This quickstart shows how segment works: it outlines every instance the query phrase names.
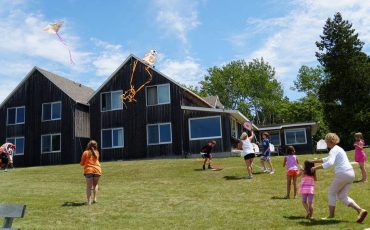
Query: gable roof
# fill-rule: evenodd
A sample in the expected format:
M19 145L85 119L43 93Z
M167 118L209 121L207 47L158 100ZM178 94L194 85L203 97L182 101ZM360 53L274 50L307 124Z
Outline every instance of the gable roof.
M224 107L224 106L220 101L218 96L206 96L208 97L203 97L203 99L209 103L211 105L212 105L213 108L218 108L223 109Z
M157 73L185 91L187 93L188 93L198 99L206 105L211 108L212 108L212 105L211 105L201 97L188 89L182 86L174 80L169 77L166 75L148 65L142 61L143 60L139 58L132 54L130 54L122 64L110 75L96 91L92 94L88 100L89 101L109 82L116 74L119 70L129 62L131 58L133 58L139 61L144 65L145 65L151 68L151 70Z
M79 103L87 105L88 100L87 99L92 95L94 91L93 89L60 76L40 68L35 66L26 76L16 87L3 101L0 105L0 109L5 103L5 102L9 100L9 99L23 84L25 82L30 78L35 71L38 71L49 80L57 87L76 102Z
M75 101L82 104L88 104L88 100L90 97L94 92L92 88L85 86L81 84L68 79L55 74L43 69L36 67L36 69L53 83L65 93Z

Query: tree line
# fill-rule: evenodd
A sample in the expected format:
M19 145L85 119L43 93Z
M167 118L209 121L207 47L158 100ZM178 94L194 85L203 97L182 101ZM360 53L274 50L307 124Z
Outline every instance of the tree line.
M284 94L281 83L276 79L274 68L262 58L254 59L249 62L242 60L233 61L220 67L216 66L209 68L199 87L188 86L188 88L202 96L217 95L224 106L229 109L237 109L250 118L259 126L286 123L313 121L320 123L320 128L314 139L317 140L323 138L324 134L329 131L338 133L342 139L341 143L344 148L352 148L354 132L362 132L370 142L370 57L362 51L364 43L360 39L349 21L343 19L339 12L326 20L320 40L316 41L317 51L315 55L320 65L313 67L301 66L291 89L304 93L304 96L295 101L290 101Z

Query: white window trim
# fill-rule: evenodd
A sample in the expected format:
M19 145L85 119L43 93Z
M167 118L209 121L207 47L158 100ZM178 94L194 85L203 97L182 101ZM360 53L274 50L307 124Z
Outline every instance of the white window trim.
M61 135L62 137L61 133L53 133L51 134L47 134L41 135L41 150L41 154L56 153L62 152L61 151L61 147L62 139ZM56 136L59 135L60 137L60 143L59 150L57 151L52 151L52 150L48 152L43 152L43 148L42 150L43 144L43 140L42 142L43 138L42 137L47 136L51 136L50 149L52 149L52 144L53 146L52 140L52 136Z
M161 84L146 86L145 89L145 93L146 105L147 107L160 105L171 104L171 91L170 84L168 83L164 83L166 84ZM168 85L169 90L168 91L169 101L164 103L159 103L158 100L159 102L158 93L158 86L165 86L163 85ZM153 88L151 87L156 87L157 97L157 104L149 105L148 106L147 93L147 88Z
M124 148L125 143L124 142L124 135L125 137L124 129L123 127L120 127L116 128L111 128L101 129L101 149L111 149ZM116 130L122 130L123 136L122 144L124 145L121 146L114 146L113 148L113 131ZM112 147L103 147L103 131L107 131L105 130L110 130L111 132L112 144L111 142Z
M207 117L190 118L189 117L188 123L189 135L189 139L190 141L195 140L214 139L212 138L222 138L222 125L221 116L205 116ZM219 136L202 137L198 138L191 138L191 120L197 120L201 119L214 118L214 117L218 117L220 122L220 131L221 135Z
M9 126L23 124L25 124L26 115L26 111L25 106L19 106L17 107L13 107L7 108L7 110L6 125ZM24 108L24 121L19 123L18 124L16 120L17 120L18 107L19 108ZM9 109L15 109L15 122L14 124L10 124L8 123L9 117Z
M168 144L172 144L172 124L171 122L168 122L164 123L159 123L151 124L147 124L146 128L147 134L147 145L157 145ZM170 126L170 136L171 140L168 142L161 142L160 139L160 125L167 125L169 124ZM159 138L158 143L149 143L149 134L148 130L149 126L157 126Z
M114 93L118 92L122 95L123 94L123 90L115 90L117 91L101 92L100 95L100 110L102 113L107 112L121 110L123 110L123 102L121 101L120 105L122 106L119 108L112 109L108 110L104 110L103 112L102 107L102 95L105 94L111 94L111 106L112 104L112 93Z
M62 118L62 102L60 101L54 101L56 102L43 103L42 106L42 111L41 118L42 122L51 121L61 120ZM53 110L53 104L56 104L59 103L61 104L60 109L60 118L54 119L52 118ZM44 120L43 116L44 106L45 105L46 105L49 104L51 105L50 109L51 107L51 119L47 120Z
M21 153L13 153L14 156L23 155L24 155L25 145L25 137L23 136L18 136L16 137L8 137L6 138L6 142L10 142L7 140L12 139L14 139L16 143L16 141L16 139L23 139L23 152ZM11 143L14 144L16 145L17 144L15 143Z
M306 128L299 128L295 129L288 129L284 130L285 141L285 145L299 145L303 145L307 144L307 141ZM287 132L296 132L299 131L303 131L304 133L305 138L305 142L303 143L290 143L288 144L287 141L287 135L286 137Z
M273 131L269 132L270 137L272 134L278 134L279 140L279 144L277 145L281 146L281 135L280 131ZM269 137L269 141L271 144L271 140ZM262 138L261 139L262 141Z

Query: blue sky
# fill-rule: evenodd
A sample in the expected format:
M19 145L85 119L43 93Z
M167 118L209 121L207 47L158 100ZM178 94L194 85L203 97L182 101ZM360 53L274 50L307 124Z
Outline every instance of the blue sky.
M154 0L150 1L138 0L134 1L122 0L69 0L59 1L37 0L0 0L0 82L2 86L0 92L0 102L7 96L35 65L65 77L97 89L104 81L125 59L131 53L141 58L151 49L156 49L158 53L156 68L178 82L185 84L197 85L203 78L208 68L215 66L221 66L233 60L244 59L248 62L255 58L263 58L276 69L276 78L283 84L285 95L294 101L303 95L289 89L296 77L299 67L303 65L314 66L318 64L314 55L317 50L315 46L327 18L332 16L338 11L342 12L344 18L352 22L361 40L365 42L364 51L368 53L370 41L370 1L356 0L326 0L322 1L310 0L262 0L258 1L236 0L231 1L221 0ZM69 64L68 51L55 36L42 31L45 25L62 19L65 23L59 32L70 46L75 65Z

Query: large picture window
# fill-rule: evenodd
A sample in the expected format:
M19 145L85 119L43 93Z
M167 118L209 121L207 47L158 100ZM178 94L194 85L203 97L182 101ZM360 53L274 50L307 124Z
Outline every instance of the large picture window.
M195 118L190 118L189 121L189 130L190 140L208 139L215 138L222 138L221 125L221 117L219 116L215 116L211 117Z
M172 143L172 130L171 123L161 123L159 124L151 124L147 125L147 144L150 145L165 144Z
M286 145L290 145L305 144L307 143L306 133L306 129L304 128L300 129L297 129L285 130L285 141Z
M18 107L10 108L7 109L7 124L9 125L24 124L25 122L25 108L23 105L22 107Z
M42 135L41 138L41 152L44 153L60 152L61 150L61 134L49 134L45 135Z
M61 106L62 108L61 102L53 102L51 103L44 103L42 106L42 121L59 120L61 119Z
M24 137L11 137L13 138L8 138L7 137L6 142L10 143L15 144L16 148L14 154L15 155L24 155Z
M102 112L106 111L119 110L123 108L123 103L120 98L121 94L122 96L122 91L115 91L111 92L101 93L101 110Z
M124 133L123 128L115 128L111 129L103 129L102 132L102 147L103 149L112 148L123 148L124 146Z
M150 106L164 104L169 104L170 102L170 84L161 84L163 85L159 85L147 87L146 86L147 105Z

